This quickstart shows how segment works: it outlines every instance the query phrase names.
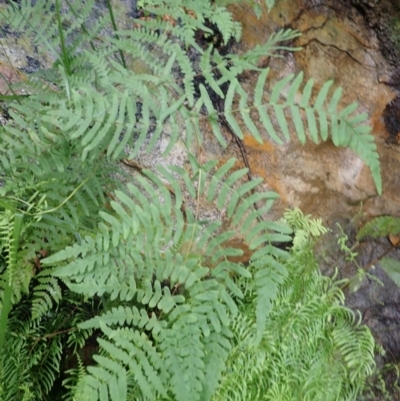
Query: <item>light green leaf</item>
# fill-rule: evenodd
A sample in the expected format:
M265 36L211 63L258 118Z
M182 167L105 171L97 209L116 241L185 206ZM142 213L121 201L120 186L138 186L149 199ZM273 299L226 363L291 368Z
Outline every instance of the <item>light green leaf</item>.
M330 80L326 82L325 83L319 92L315 102L314 104L314 108L317 110L322 109L323 106L330 88L333 84L333 82L334 81Z
M386 257L380 261L380 264L383 269L394 282L399 288L400 286L400 261L397 260L392 258Z

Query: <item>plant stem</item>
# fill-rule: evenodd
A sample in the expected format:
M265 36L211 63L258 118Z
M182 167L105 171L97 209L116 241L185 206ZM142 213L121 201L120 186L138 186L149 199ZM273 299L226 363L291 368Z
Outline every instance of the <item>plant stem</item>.
M383 252L369 263L361 268L363 270L366 272L367 271L373 266L377 263L384 257L388 255L394 248L393 246L390 246ZM350 278L348 282L341 287L341 289L342 291L348 287L352 278Z
M59 1L60 0L56 0L56 12L58 27L61 43L62 64L64 67L68 77L69 76L71 75L70 62L70 58L68 50L66 45L63 28L62 29L61 12Z
M119 37L117 33L117 28L113 12L110 0L108 0L106 1L110 16L112 24L114 31L115 36L119 41ZM125 60L124 55L121 49L119 49L119 51L121 58L122 64L125 69L127 68Z
M6 332L8 320L8 316L11 309L12 303L13 282L12 278L14 273L13 271L17 261L17 257L19 241L22 227L23 214L17 212L14 216L13 234L9 242L8 253L9 251L9 262L7 267L10 274L10 279L5 280L5 285L3 299L3 306L0 315L0 356L5 342L6 336Z
M2 353L2 349L4 345L8 320L8 316L11 309L12 287L9 282L10 281L6 280L3 298L3 306L1 311L0 320L0 354Z
M379 262L382 258L388 255L394 248L393 246L388 247L385 251L372 261L362 268L365 271L369 270L372 266Z

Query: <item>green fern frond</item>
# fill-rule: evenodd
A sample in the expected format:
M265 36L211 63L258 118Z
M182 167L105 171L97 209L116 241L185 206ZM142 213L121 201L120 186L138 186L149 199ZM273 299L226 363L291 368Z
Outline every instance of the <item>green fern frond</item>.
M15 277L18 273L17 258L18 260L19 246L23 222L23 215L20 213L14 213L10 210L6 210L1 214L0 227L0 234L1 248L6 254L4 264L2 281L3 296L1 300L0 321L0 351L2 351L5 344L6 338L7 326L12 303L16 301L16 296L20 291L20 287Z
M195 159L191 158L191 170L193 174L193 179L181 169L174 168L175 172L182 174L189 191L193 197L198 193L204 193L208 202L215 202L218 208L226 210L227 217L232 218L232 226L243 235L252 251L264 244L263 250L257 251L252 256L251 263L256 272L254 277L258 286L259 299L257 305L259 334L263 333L263 328L269 312L272 307L271 302L275 299L280 284L282 284L287 274L286 270L280 262L274 256L274 252L280 257L284 257L285 253L272 246L264 246L270 242L290 241L292 231L287 225L257 220L269 209L277 194L269 192L254 195L252 191L262 180L255 180L235 188L239 181L246 174L247 168L228 174L236 162L232 159L218 169L214 170L215 162L200 166ZM216 236L208 227L195 245L200 248L206 240L211 246L202 250L207 254L213 255L212 262L215 266L212 271L212 276L223 279L230 290L237 296L242 296L240 289L235 285L230 276L231 272L248 277L248 272L236 264L229 262L225 257L238 255L234 250L220 248L220 243L224 243L234 236L234 232L225 232L223 237ZM266 206L256 209L256 202L265 202ZM192 182L196 183L197 189L193 186ZM217 226L212 230L218 230ZM194 179L198 180L197 184Z
M54 41L58 41L57 27L54 23L54 13L51 12L51 8L52 4L43 0L39 0L38 4L33 5L30 1L23 1L20 11L17 6L13 4L2 11L1 16L6 23L14 27L15 30L21 32L25 31L28 36L29 36L33 33L36 40L36 45L43 42L47 45L49 50L54 52L54 56L56 56L55 49L59 43L54 43ZM40 7L43 13L36 13L36 7Z
M100 399L110 399L113 401L122 400L126 400L127 387L126 384L126 370L118 363L116 363L111 359L95 355L94 359L98 362L98 366L88 366L88 372L92 375L84 377L83 382L83 386L87 386L83 388L83 393L89 395L91 400Z
M237 42L239 41L241 34L241 24L236 21L234 21L232 15L225 7L221 7L215 6L212 13L210 17L210 21L216 25L221 33L223 38L225 46L233 36Z
M358 106L355 102L340 111L336 108L341 96L341 88L335 90L330 100L328 98L328 93L333 82L329 81L324 84L318 93L313 104L309 104L314 81L310 80L305 84L301 100L297 100L297 94L303 79L303 72L296 77L290 75L277 82L272 90L270 98L265 103L263 90L269 69L265 69L260 73L256 87L253 105L247 105L247 94L237 80L232 80L227 93L224 112L226 118L237 136L243 139L243 134L235 115L240 114L245 126L256 139L261 143L261 136L259 130L252 120L256 118L252 110L257 110L259 121L272 140L279 144L283 143L281 136L277 133L271 118L274 117L286 141L290 140L288 117L289 113L294 126L295 132L301 143L305 143L307 130L309 136L313 142L325 141L330 137L336 146L349 147L367 164L371 171L378 193L382 192L379 158L373 136L369 134L371 129L366 125L367 119L367 114L352 115ZM240 96L239 109L234 109L232 102L236 93ZM306 126L303 122L302 115L305 115ZM283 100L282 93L287 93Z
M63 401L77 401L81 395L83 387L82 382L86 372L83 363L82 358L76 353L77 363L78 367L74 369L70 369L65 373L69 374L67 378L63 380L63 386L67 389L72 391L66 395L63 399Z
M270 313L273 307L273 302L276 298L280 287L284 282L288 274L287 270L284 265L278 260L272 256L268 255L262 255L262 257L257 258L257 253L256 256L253 255L250 261L251 263L251 267L254 271L254 277L257 289L256 312L257 320L257 342L261 341L262 336L265 330L265 326Z
M31 322L29 315L25 312L29 311L29 304L26 300L19 303L14 307L10 316L8 331L10 335L7 338L6 345L0 356L0 372L1 384L4 395L4 400L10 401L16 399L22 399L24 393L30 393L33 400L42 399L48 395L53 387L61 365L62 349L62 344L60 336L50 336L46 340L46 334L52 333L51 322Z
M282 57L276 52L284 50L293 52L301 50L301 48L282 44L282 42L294 40L302 34L299 31L290 29L283 29L271 34L266 42L262 44L258 44L253 48L240 55L232 54L226 56L225 59L229 61L229 74L226 70L221 70L223 77L229 77L229 79L235 78L245 70L256 70L260 71L261 69L257 67L257 64L262 57ZM218 52L213 56L218 59ZM223 79L222 82L226 82L228 79Z
M357 234L357 240L361 240L367 236L370 236L374 238L384 237L390 234L395 235L400 234L400 218L392 216L380 216L369 221L361 228Z
M33 4L24 0L20 6L17 6L12 3L0 13L0 20L7 25L12 26L14 30L30 38L39 52L50 52L55 60L61 65L71 62L74 57L74 53L79 51L83 47L93 41L105 26L107 22L106 17L99 16L94 24L91 24L90 29L87 29L86 25L88 18L93 10L95 1L91 0L84 2L73 0L68 1L64 9L57 12L53 11L54 3L41 0ZM59 56L59 49L61 48L69 53L67 57ZM59 17L62 24L62 34L61 36L57 20Z
M285 211L283 218L283 222L284 220L293 229L295 234L292 241L293 243L293 250L302 249L310 242L312 238L315 238L327 233L328 231L323 225L321 219L311 219L309 215L305 216L299 209L295 208L296 209Z
M23 215L20 213L15 213L11 210L6 210L1 214L0 227L0 232L1 248L5 254L5 261L7 272L7 281L12 287L12 284L17 267L18 249L22 227Z
M62 292L59 284L56 278L51 276L51 272L47 269L39 273L37 277L38 283L33 290L32 313L32 319L38 319L44 315L50 310L54 307L54 303L59 303L62 298Z
M215 3L195 3L186 0L182 1L170 1L156 0L148 4L144 7L147 12L152 13L159 16L170 15L175 19L180 21L180 26L176 27L170 26L170 30L175 33L178 30L182 31L183 35L176 35L179 37L181 36L186 46L194 42L193 38L196 31L200 30L212 34L211 29L206 25L205 20L210 21L215 24L218 30L222 33L225 44L232 38L238 38L240 35L240 25L235 21L233 21L231 13L228 12L225 7L221 7Z

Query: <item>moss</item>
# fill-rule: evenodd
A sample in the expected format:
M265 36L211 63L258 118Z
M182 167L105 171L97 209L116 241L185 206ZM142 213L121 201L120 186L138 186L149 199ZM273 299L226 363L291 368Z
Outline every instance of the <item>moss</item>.
M396 18L393 18L393 19L390 25L391 25L391 34L394 46L396 46L398 50L399 48L400 50L400 17Z

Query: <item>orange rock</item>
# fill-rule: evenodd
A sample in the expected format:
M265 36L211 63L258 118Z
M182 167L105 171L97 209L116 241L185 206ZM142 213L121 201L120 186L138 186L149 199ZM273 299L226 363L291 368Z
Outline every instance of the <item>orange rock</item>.
M16 68L10 65L0 62L0 94L3 95L12 94L12 91L10 89L10 85L15 84L13 83L20 82L26 80L26 76Z
M251 150L253 150L263 152L267 152L272 153L274 150L274 145L270 142L266 141L260 144L252 135L245 134L243 140L244 145L245 145L247 150L250 150L247 148L251 148Z

